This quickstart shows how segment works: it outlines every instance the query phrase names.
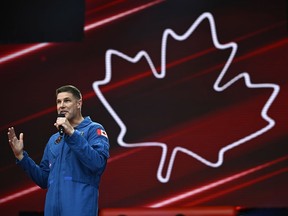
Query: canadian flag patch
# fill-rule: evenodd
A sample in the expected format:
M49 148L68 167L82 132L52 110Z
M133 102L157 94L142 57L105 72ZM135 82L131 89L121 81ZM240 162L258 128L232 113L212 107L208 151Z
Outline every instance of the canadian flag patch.
M108 137L107 133L103 130L101 129L97 129L97 134L103 136L105 136L107 139Z

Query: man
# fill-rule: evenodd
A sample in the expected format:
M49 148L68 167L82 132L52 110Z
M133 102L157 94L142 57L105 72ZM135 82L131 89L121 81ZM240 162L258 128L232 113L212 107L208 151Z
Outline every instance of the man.
M106 167L107 159L109 156L109 142L108 137L102 125L92 121L89 117L83 117L81 112L82 102L82 96L79 90L75 87L70 85L60 87L56 91L56 98L58 117L54 125L59 130L63 130L64 134L56 133L51 136L45 148L41 162L38 166L28 155L24 150L23 137L23 133L20 133L18 140L13 127L8 128L8 137L10 145L16 158L16 162L30 177L33 181L43 189L48 188L45 203L45 216L95 216L98 212L98 188L101 176Z

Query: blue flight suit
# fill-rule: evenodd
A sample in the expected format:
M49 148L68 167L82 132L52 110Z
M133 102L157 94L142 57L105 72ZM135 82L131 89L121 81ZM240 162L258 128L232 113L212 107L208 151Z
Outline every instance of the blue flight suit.
M61 140L58 132L51 136L47 144L41 161L39 166L28 156L27 152L24 152L24 158L17 162L37 185L44 189L47 188L44 212L45 216L94 216L98 214L98 188L101 176L106 166L107 160L109 156L109 141L106 133L102 125L92 121L90 117L85 117L83 121L75 128L75 132L70 136L65 134Z

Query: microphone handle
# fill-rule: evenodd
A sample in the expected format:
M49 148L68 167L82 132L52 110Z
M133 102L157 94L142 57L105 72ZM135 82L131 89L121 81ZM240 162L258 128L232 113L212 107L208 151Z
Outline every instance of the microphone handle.
M61 124L58 128L60 136L63 136L64 134L64 128ZM58 117L65 117L65 114L61 113L60 114L59 112Z
M60 136L63 136L64 134L64 128L61 124L58 128L59 128L59 132Z

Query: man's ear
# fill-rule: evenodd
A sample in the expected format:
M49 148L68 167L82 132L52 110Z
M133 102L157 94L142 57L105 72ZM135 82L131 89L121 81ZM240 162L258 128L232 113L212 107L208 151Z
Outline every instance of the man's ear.
M82 99L79 99L77 102L77 107L79 110L82 106Z

